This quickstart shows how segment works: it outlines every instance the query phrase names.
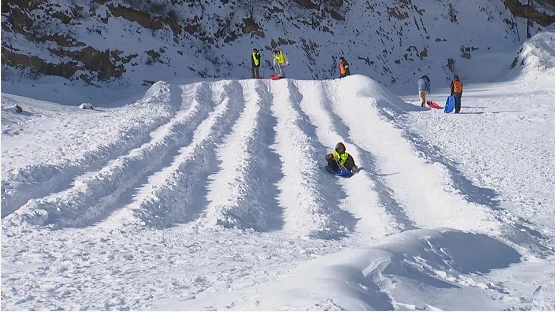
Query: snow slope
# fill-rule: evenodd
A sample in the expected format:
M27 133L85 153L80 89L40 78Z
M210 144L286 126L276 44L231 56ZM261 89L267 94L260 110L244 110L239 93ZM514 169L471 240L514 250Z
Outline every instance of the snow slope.
M393 310L555 310L554 195L554 128L552 68L538 65L552 61L553 33L529 41L520 57L527 60L502 82L489 84L465 84L462 114L455 115L417 106L415 97L400 98L369 77L355 75L339 80L220 80L180 84L158 81L141 97L119 105L97 106L91 111L2 92L2 310L42 309L265 310L364 310L368 309ZM324 156L341 140L363 170L349 179L333 177L323 170ZM438 103L447 96L447 88L433 94ZM21 115L12 110L16 103L25 109Z

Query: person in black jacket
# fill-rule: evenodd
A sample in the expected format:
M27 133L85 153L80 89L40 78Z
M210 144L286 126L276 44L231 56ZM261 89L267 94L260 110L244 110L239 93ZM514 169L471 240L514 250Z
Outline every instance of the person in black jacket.
M328 172L332 173L339 170L339 163L343 166L353 174L358 173L359 169L356 165L354 159L351 155L347 153L345 145L340 141L336 146L334 151L326 156L325 158L329 164L325 168Z
M256 48L254 48L251 56L252 66L252 78L261 78L260 74L259 73L259 69L261 61L261 56L259 52Z

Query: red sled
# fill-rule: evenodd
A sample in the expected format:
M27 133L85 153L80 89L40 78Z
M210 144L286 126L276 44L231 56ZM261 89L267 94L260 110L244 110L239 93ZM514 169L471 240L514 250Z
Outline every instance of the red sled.
M281 77L281 75L279 74L273 74L268 77L272 80L279 80Z
M426 104L431 107L437 109L442 109L442 107L438 104L435 102L431 101L427 101Z

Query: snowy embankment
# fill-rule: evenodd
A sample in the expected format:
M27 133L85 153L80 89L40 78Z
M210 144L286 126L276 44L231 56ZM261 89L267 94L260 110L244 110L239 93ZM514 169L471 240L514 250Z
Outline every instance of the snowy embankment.
M448 309L452 310L553 309L555 281L553 212L547 207L554 203L552 153L554 113L546 101L554 92L539 84L536 89L515 89L510 81L494 85L467 85L463 99L463 114L448 115L406 103L366 76L353 76L340 80L321 81L279 80L230 80L179 85L157 82L140 101L119 107L85 110L2 94L2 309L219 309L294 309ZM332 176L323 170L324 156L341 140L363 170L348 180ZM518 105L523 98L531 98L538 104L531 108ZM16 114L9 108L16 104L24 107L24 114ZM518 153L507 146L520 146ZM503 112L518 107L520 112Z
M475 85L467 83L462 102L463 109L460 115L448 115L435 111L430 114L407 114L399 121L412 127L412 138L426 155L438 163L446 158L451 160L456 188L469 199L489 206L496 210L508 210L513 216L506 215L503 222L520 228L523 233L528 232L540 237L553 237L555 224L555 198L552 191L555 184L555 120L554 116L555 80L555 33L542 33L526 42L517 59L517 66L505 76L505 82ZM442 103L447 94L434 95L433 99ZM525 238L520 244L528 243Z
M369 248L347 250L303 263L278 281L224 294L215 299L210 296L199 296L198 300L164 299L157 303L158 309L172 309L182 307L188 310L201 310L214 303L240 310L297 310L301 309L320 310L436 310L448 307L464 307L469 310L499 310L507 307L511 299L489 290L503 287L482 277L494 269L504 269L520 260L520 255L513 249L486 235L465 233L446 229L431 230L415 230L392 236ZM484 256L476 258L477 253Z

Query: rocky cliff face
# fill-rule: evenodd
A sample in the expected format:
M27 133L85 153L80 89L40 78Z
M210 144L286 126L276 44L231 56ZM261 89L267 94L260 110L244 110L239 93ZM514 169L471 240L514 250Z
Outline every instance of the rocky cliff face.
M268 69L271 64L269 55L271 50L279 46L288 54L294 65L288 71L297 78L328 78L336 76L337 56L345 55L357 72L367 74L384 83L393 84L422 70L424 66L444 67L447 73L456 70L461 61L471 59L474 54L518 43L526 38L523 16L531 18L533 33L555 23L548 0L529 8L517 0L497 0L488 2L469 0L464 2L444 0L396 0L382 1L360 0L160 0L156 1L130 0L10 0L2 2L2 79L9 80L46 76L60 76L72 81L81 80L93 85L116 82L121 85L148 83L161 79L196 77L249 78L250 52L255 46L263 51L263 68Z

